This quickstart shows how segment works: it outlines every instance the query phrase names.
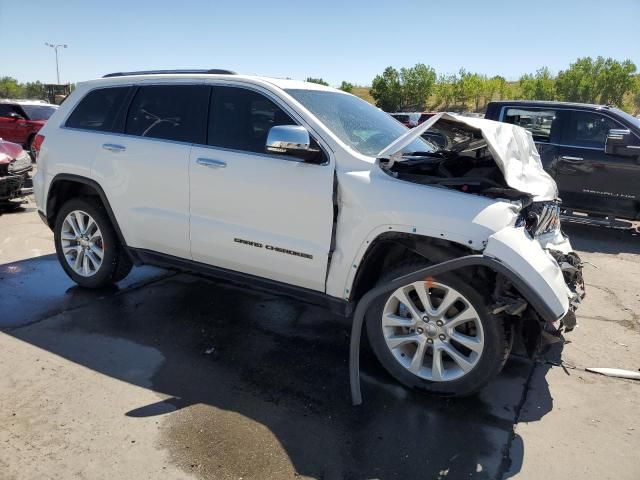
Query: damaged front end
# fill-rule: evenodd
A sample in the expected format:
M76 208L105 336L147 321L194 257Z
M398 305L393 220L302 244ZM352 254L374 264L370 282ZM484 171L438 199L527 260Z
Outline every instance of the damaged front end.
M528 353L533 354L542 344L561 339L561 333L573 330L576 326L576 310L585 293L582 275L582 262L561 230L560 217L560 204L556 183L544 170L538 153L530 133L520 127L482 119L440 114L409 132L382 151L378 157L378 164L385 173L400 180L482 196L517 205L519 215L513 228L526 231L527 242L535 241L542 249L541 254L549 258L551 269L558 268L562 273L566 287L562 285L559 272L556 291L566 298L563 318L544 320L507 279L498 274L493 294L493 314L510 316L520 329ZM429 152L407 152L402 149L419 136L433 147Z
M21 146L11 142L7 142L0 139L0 205L16 206L21 204L26 196L32 192L32 188L28 184L31 180L29 173L32 169L31 159L28 153L23 150Z

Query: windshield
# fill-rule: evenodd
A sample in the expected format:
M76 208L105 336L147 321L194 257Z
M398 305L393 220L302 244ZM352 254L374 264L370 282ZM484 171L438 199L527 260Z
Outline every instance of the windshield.
M388 114L380 110L369 103L353 95L328 91L289 89L285 90L312 113L343 142L364 155L375 156L384 148L403 134L407 132L407 128ZM403 153L422 152L431 152L435 149L427 142L417 139L402 150Z
M57 107L49 105L28 105L22 104L21 106L25 112L28 116L30 120L48 120L56 110Z
M629 122L636 127L640 129L640 119L629 114L628 113L621 110L616 109L616 111L619 115L623 117Z

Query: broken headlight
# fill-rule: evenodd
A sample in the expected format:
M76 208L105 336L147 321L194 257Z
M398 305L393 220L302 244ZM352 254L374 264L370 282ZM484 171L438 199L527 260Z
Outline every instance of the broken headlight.
M524 226L525 228L532 237L540 236L549 233L560 230L560 204L556 201L551 202L535 202L522 211L516 223L518 227Z

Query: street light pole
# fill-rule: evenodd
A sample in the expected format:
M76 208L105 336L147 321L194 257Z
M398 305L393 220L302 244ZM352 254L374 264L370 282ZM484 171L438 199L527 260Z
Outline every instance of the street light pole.
M45 45L54 49L56 58L56 68L57 80L57 84L60 84L59 68L58 59L58 48L61 47L66 49L67 48L67 44L51 44L45 41Z

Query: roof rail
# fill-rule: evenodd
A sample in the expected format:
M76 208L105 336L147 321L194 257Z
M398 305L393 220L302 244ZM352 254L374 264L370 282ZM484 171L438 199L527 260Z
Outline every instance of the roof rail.
M153 70L143 71L121 72L110 73L103 76L102 78L118 77L123 76L153 75L170 74L220 74L235 75L236 72L224 69L177 69L175 70Z

